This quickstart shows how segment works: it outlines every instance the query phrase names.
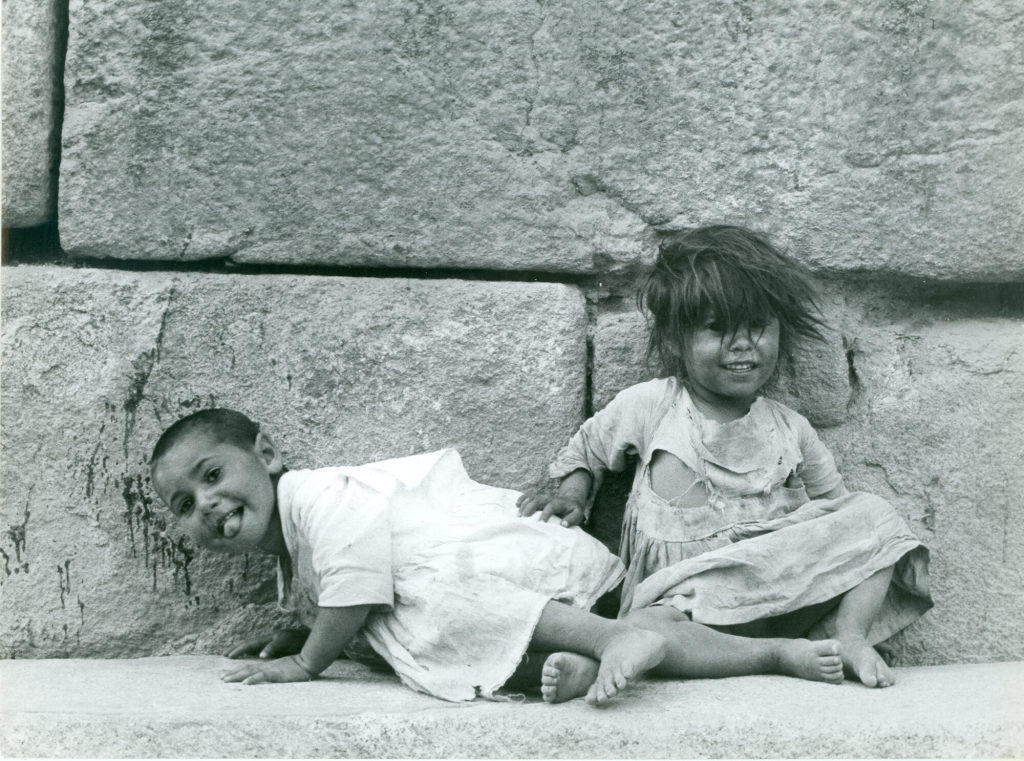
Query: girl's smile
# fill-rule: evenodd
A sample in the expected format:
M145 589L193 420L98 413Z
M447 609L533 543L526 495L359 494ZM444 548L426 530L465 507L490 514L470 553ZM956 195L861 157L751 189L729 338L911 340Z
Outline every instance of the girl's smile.
M688 334L683 353L683 357L687 373L686 379L695 401L705 414L724 422L745 415L761 389L773 374L778 360L779 344L779 321L773 317L762 325L745 325L730 334L716 317L710 316Z

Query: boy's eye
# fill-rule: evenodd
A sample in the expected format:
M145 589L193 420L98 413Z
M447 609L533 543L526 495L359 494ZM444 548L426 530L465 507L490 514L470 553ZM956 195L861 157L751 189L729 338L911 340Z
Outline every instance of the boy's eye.
M205 475L205 481L208 483L214 483L219 477L221 473L221 469L218 467L214 467L207 471Z
M192 498L187 498L180 501L177 509L177 513L180 517L186 515L191 511L194 504Z

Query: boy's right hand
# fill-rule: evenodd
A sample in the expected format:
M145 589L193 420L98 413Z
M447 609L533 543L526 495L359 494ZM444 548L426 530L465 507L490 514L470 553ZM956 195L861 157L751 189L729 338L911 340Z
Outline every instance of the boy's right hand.
M585 507L580 501L566 496L558 495L532 495L522 494L517 501L520 517L528 517L540 511L539 520L545 523L552 515L561 517L561 525L565 527L579 526L583 522L585 515Z
M224 655L229 658L238 658L250 655L257 655L262 659L271 659L299 653L311 632L307 627L278 630L270 634L248 640L234 647Z

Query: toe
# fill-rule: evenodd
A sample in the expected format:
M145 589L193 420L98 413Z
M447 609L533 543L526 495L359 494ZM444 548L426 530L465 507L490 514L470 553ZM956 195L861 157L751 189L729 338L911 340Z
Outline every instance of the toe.
M894 677L890 669L884 666L880 666L878 670L878 678L877 685L880 687L888 687L895 683Z
M864 685L868 687L875 687L878 682L877 676L872 669L865 669L861 676L861 680Z
M613 673L610 681L616 693L626 687L629 682L629 680L621 669L616 669Z

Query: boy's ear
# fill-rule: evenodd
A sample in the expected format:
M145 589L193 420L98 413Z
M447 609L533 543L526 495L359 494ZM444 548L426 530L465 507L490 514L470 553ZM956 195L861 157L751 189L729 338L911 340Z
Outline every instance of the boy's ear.
M257 435L254 448L257 454L263 461L271 475L276 475L282 472L284 468L282 458L280 453L268 435L261 430Z

